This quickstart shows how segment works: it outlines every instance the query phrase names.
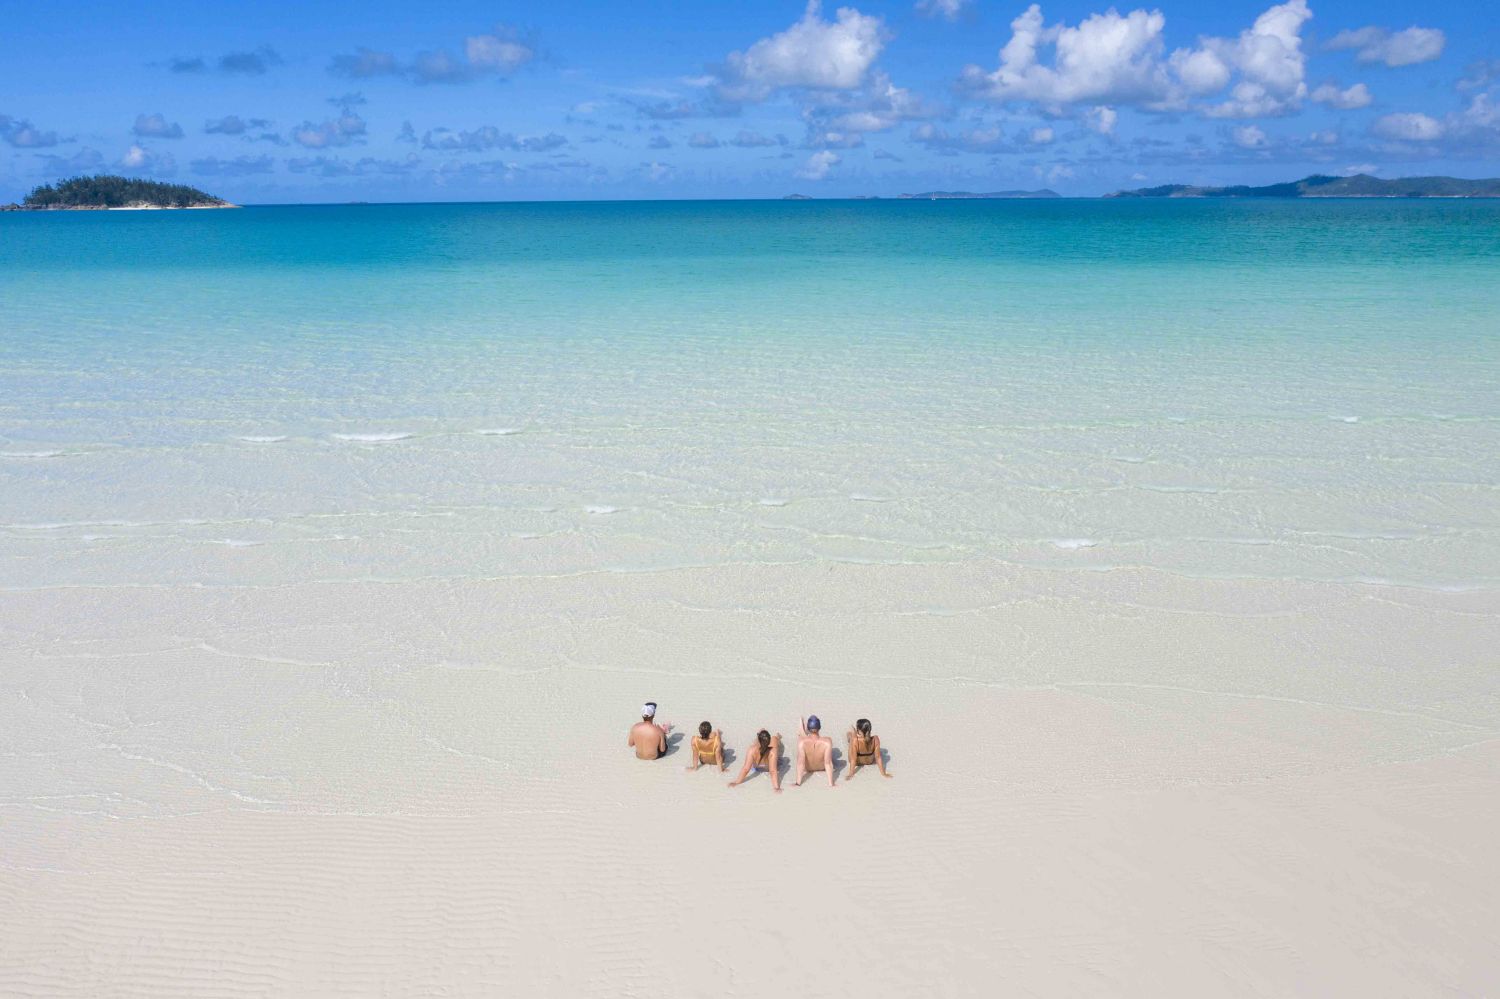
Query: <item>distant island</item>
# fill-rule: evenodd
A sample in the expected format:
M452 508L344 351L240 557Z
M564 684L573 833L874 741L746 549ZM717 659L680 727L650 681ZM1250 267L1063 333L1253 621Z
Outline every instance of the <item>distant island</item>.
M1208 187L1178 184L1122 191L1104 196L1112 198L1487 198L1500 197L1500 179L1466 179L1440 176L1382 179L1365 174L1346 177L1315 175L1297 181L1256 187L1243 185L1220 187Z
M1001 199L1039 199L1060 198L1059 194L1049 189L1039 190L1011 190L979 193L963 191L933 191L911 194L900 194L898 199L924 200L978 200Z
M2 210L73 210L233 208L238 206L189 186L107 175L78 177L35 188L20 203L4 206Z

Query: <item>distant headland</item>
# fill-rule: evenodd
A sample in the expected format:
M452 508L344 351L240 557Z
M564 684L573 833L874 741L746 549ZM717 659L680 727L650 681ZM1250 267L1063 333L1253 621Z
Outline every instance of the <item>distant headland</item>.
M234 208L238 206L189 186L107 175L78 177L35 188L18 204L0 206L0 210L125 210Z
M1116 192L1105 196L1112 198L1491 198L1500 197L1500 179L1468 179L1440 176L1382 179L1366 174L1344 177L1315 175L1296 181L1257 187L1245 185L1214 187L1176 184Z

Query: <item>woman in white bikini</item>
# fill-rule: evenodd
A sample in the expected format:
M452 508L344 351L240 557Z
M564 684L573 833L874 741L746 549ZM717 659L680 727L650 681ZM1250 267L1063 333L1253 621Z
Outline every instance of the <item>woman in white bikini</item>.
M740 774L729 786L734 787L744 782L753 770L765 770L769 775L774 793L781 793L779 768L781 741L780 734L773 736L763 728L757 735L757 742L746 751L744 765Z

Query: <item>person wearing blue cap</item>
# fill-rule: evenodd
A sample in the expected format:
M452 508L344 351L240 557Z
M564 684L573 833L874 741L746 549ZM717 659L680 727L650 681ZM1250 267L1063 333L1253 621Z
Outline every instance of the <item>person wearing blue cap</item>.
M835 787L834 754L831 739L821 735L821 722L817 715L809 715L800 725L800 732L796 757L796 777L795 786L800 786L806 774L822 770L827 773L829 787Z

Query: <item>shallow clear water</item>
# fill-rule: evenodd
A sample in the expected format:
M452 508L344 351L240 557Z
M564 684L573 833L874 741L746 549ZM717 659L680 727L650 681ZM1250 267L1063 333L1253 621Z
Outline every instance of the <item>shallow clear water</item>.
M0 553L0 587L174 583L245 585L309 578L401 578L643 569L744 562L1001 562L1061 569L1149 566L1192 577L1307 579L1459 589L1500 587L1500 205L1457 201L1280 202L1062 201L1053 202L701 203L288 207L219 212L0 215Z

